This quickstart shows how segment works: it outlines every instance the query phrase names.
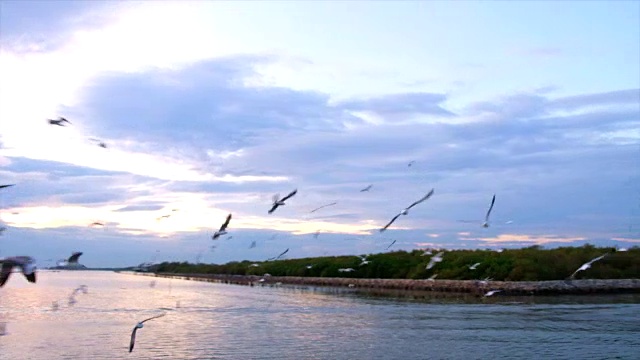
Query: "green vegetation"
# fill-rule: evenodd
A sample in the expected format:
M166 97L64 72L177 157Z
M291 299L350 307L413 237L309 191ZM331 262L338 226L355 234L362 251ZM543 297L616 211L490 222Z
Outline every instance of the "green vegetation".
M486 250L461 250L445 251L442 262L438 263L430 270L425 269L431 255L422 256L423 251L415 250L410 252L400 251L370 255L367 259L371 262L360 267L360 258L356 256L323 257L260 262L258 267L249 266L255 262L245 261L217 265L181 263L163 263L158 265L154 272L163 273L222 274L237 275L262 275L266 273L277 276L373 278L406 279L425 279L437 273L437 279L465 280L490 278L496 281L537 281L566 279L583 264L601 255L608 253L605 258L592 264L591 268L577 273L575 279L621 279L640 278L640 248L635 247L623 252L616 252L614 248L598 248L591 245L585 245L581 247L566 247L551 249L543 249L538 246L508 250L501 252ZM354 268L354 272L339 272L339 268ZM480 263L475 270L468 269L473 263ZM309 270L306 265L314 265Z

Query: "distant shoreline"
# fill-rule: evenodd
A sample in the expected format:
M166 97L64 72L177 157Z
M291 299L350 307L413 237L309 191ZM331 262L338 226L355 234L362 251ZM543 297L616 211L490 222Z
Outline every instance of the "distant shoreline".
M552 295L571 295L633 293L640 293L640 279L585 279L566 281L562 280L552 281L490 281L485 283L475 280L443 280L381 279L317 277L269 276L265 277L252 275L196 274L164 273L137 273L132 274L158 277L222 283L248 286L281 284L329 287L341 287L361 289L407 291L421 291L442 293L482 295L491 290L501 290L500 295L517 296Z

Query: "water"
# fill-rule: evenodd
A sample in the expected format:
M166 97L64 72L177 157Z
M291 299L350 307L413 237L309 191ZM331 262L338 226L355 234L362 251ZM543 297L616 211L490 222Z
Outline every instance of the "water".
M219 359L507 359L530 357L542 359L638 359L640 352L640 296L535 298L491 298L487 299L414 301L366 296L349 291L340 293L318 289L303 290L285 287L250 287L102 272L76 271L47 272L40 271L37 285L30 284L16 272L0 291L0 323L6 322L6 334L0 337L0 358L7 359ZM138 332L134 352L127 353L131 332L136 322L164 311L168 315L148 322ZM88 294L78 292L75 305L68 305L68 295L81 284L88 285ZM59 310L53 310L51 303L59 300Z

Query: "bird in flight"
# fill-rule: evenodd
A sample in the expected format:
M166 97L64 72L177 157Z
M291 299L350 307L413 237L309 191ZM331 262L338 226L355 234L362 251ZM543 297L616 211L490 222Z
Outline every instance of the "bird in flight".
M96 142L98 146L102 147L103 148L107 148L107 147L106 143L98 139L94 138L90 138L90 140Z
M370 191L371 187L372 189L373 184L371 184L366 187L360 190L360 192L366 192Z
M5 188L10 187L16 185L14 184L8 184L4 185L0 185L0 189L3 188Z
M496 196L494 193L491 204L486 214L485 219L485 220L482 225L484 228L488 228L489 226L489 217L492 210L494 206L496 198Z
M295 189L295 190L288 194L288 195L281 199L279 199L279 194L275 194L273 197L273 203L272 208L267 212L270 214L274 212L279 206L284 206L286 200L292 197L297 193L297 189Z
M335 205L338 203L336 202L332 202L334 203L327 204L319 207L309 212L312 213L313 213L323 208Z
M391 246L395 244L397 240L393 240L393 242L389 245L387 246L386 250L388 250Z
M221 236L227 234L227 233L226 229L232 217L232 214L228 214L228 215L225 222L222 225L218 231L216 231L212 237L213 240L215 240L219 238Z
M11 274L14 267L19 267L23 274L29 282L34 283L36 282L36 272L35 259L29 256L16 256L14 257L9 257L4 259L0 259L0 261L2 264L0 272L0 287L4 286Z
M490 215L495 203L496 197L496 195L494 194L489 208L482 223L482 227L487 228L489 227L489 219ZM470 220L472 221L466 220L458 220L459 222L470 223L476 223L476 221ZM514 221L507 221L506 224L510 224Z
M444 252L440 252L433 256L432 257L426 267L427 271L428 270L434 267L436 263L442 262L443 258Z
M89 226L89 227L98 226L104 226L104 223L96 221L96 222L91 223Z
M471 265L467 267L471 270L474 270L482 263L477 262L479 263L475 263L472 265Z
M51 125L66 126L64 123L72 124L67 119L63 117L59 117L57 120L49 119L48 118L48 123Z
M133 329L131 336L129 348L129 352L132 352L135 344L135 341L137 329L139 329L143 328L145 322L154 319L167 315L164 312L163 314L157 315L153 317L149 318L137 323L135 327Z
M593 263L602 259L609 254L606 253L593 259L579 267L569 278L572 279L574 279L576 274L581 271L584 271L590 268Z
M269 259L266 261L276 260L280 259L283 256L289 251L289 248L286 249L286 250L277 256Z
M502 290L490 290L492 291L488 291L484 296L484 297L488 297L492 296L497 293L500 292L502 292Z
M434 191L434 189L432 189L432 190L419 200L415 202L403 210L389 221L384 227L379 230L381 232L385 231L396 219L402 215L407 215L409 210L413 207L428 199L433 195Z

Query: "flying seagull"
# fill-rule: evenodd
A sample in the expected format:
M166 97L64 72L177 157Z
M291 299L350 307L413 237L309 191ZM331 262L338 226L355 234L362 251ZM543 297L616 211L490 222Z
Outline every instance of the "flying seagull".
M371 184L366 187L360 190L360 192L367 192L371 190L369 189L371 189L373 185Z
M157 315L153 317L149 318L137 323L132 332L131 337L129 348L129 352L132 352L135 344L135 341L137 329L139 329L143 328L144 324L144 322L161 317L166 315L166 313L162 313L164 314Z
M5 188L10 187L16 185L14 184L8 184L4 185L0 185L0 189L3 188Z
M359 257L361 261L360 266L366 265L370 263L372 261L368 260L367 261L367 256L359 256Z
M289 251L289 248L287 248L287 249L276 257L271 258L266 261L274 260L278 260L279 259Z
M386 250L388 250L391 246L395 244L397 240L394 240L391 244L387 246Z
M172 215L170 214L166 214L168 215L164 215L157 218L157 220L160 220L164 218L168 218Z
M4 286L11 274L14 267L19 267L26 278L29 282L34 283L36 282L36 276L35 272L36 268L35 263L35 259L29 256L17 256L13 257L10 257L0 260L2 264L0 275L0 287Z
M475 263L472 265L471 265L467 267L471 270L474 270L482 263L477 262L479 263Z
M496 198L496 195L494 194L492 199L491 204L485 216L485 220L482 223L482 227L487 228L489 227L489 220L490 214L494 206ZM470 223L474 223L477 221L462 220L458 220L459 222ZM507 221L506 224L510 224L514 221Z
M102 147L103 148L107 148L107 144L102 141L98 139L94 138L90 138L90 140L96 142L98 146Z
M409 162L407 166L410 167L415 163L415 160L413 160Z
M605 254L595 258L584 264L579 268L568 278L573 279L578 272L583 271L584 271L590 268L593 263L602 259L609 254L606 253Z
M255 248L256 246L256 242L255 240L251 242L249 249Z
M490 290L492 291L488 291L484 296L485 297L489 297L497 293L503 291L501 290Z
M60 117L56 120L48 119L48 123L51 125L66 126L64 123L67 122L65 123L71 124L67 119L63 117Z
M443 258L444 252L439 252L431 258L426 268L428 270L434 267L436 263L442 262Z
M104 223L96 221L97 222L94 222L90 224L89 223L89 227L98 226L104 226Z
M221 236L227 234L227 233L226 229L232 217L232 216L231 212L227 217L225 221L222 225L218 231L216 231L212 237L213 240L215 240L219 238Z
M337 202L335 202L325 205L319 207L311 211L310 212L310 213L314 213L316 211L326 207L332 206L337 204ZM284 202L284 199L283 200Z
M403 210L389 221L384 227L379 230L381 232L385 231L399 216L403 215L407 215L409 210L413 207L417 205L426 200L432 196L434 192L434 188L432 190L419 200L415 202Z
M494 193L491 204L486 214L485 219L485 220L482 225L484 228L488 228L489 226L489 217L491 212L493 208L495 203L496 196Z
M281 206L285 205L285 201L290 198L294 196L297 192L297 188L295 190L288 194L288 195L281 199L279 199L279 194L274 195L273 198L273 203L272 208L267 212L270 214L274 212L279 206Z

